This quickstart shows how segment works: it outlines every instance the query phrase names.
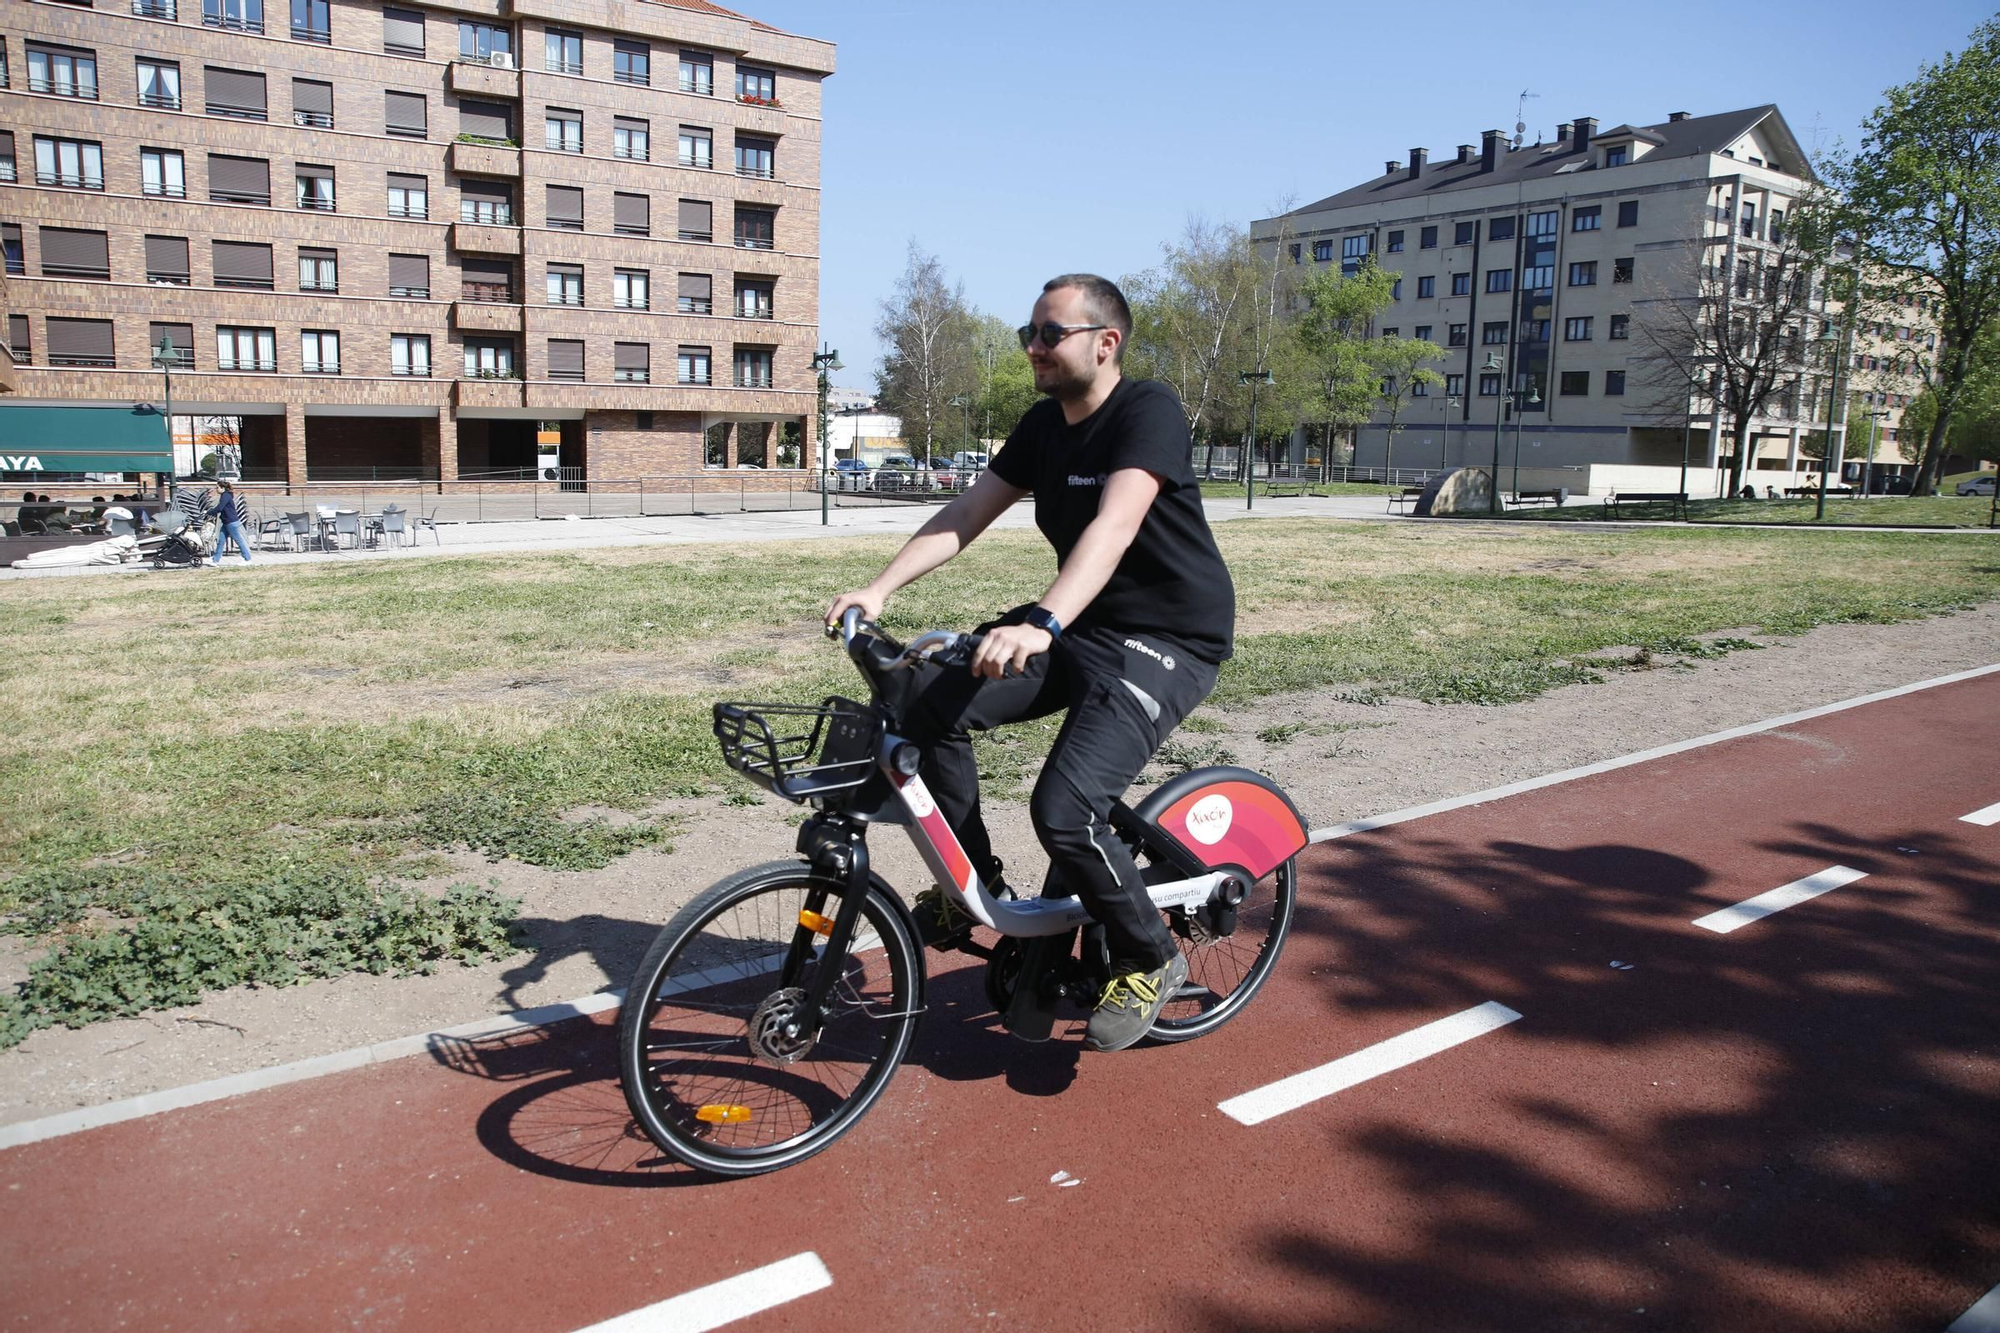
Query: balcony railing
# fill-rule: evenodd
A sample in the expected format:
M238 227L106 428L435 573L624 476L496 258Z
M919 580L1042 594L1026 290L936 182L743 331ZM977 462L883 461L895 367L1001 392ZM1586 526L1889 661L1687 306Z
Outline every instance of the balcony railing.
M583 382L586 378L584 370L560 370L550 369L547 375L548 379L555 381Z
M514 58L511 52L497 51L482 55L474 53L461 53L455 58L458 63L474 64L510 70L515 68Z
M768 165L739 162L736 167L736 174L740 177L760 179L774 179L774 168Z
M131 13L136 16L177 21L177 0L132 0Z
M203 16L203 26L260 34L265 32L264 21L260 18L248 18L216 13L205 12Z
M642 86L650 86L650 71L639 71L627 69L614 70L614 80L621 83Z
M704 170L712 169L712 154L705 155L682 152L677 156L677 165L681 167Z
M761 250L774 250L775 244L772 238L738 234L735 239L736 248L741 248Z
M295 24L291 28L291 37L295 40L321 44L330 44L330 30Z
M180 111L182 107L182 101L178 94L142 93L139 97L139 104L144 107Z
M509 304L513 302L511 285L492 283L466 282L462 286L461 300L480 303Z
M330 197L324 197L308 195L299 197L296 205L302 209L331 212L337 211L334 199Z
M160 182L143 182L142 193L147 196L183 199L187 198L184 184L176 184Z
M69 277L86 279L109 280L109 269L87 266L74 266L49 262L45 260L42 264L43 276Z
M584 225L581 219L549 217L545 219L546 226L550 229L580 231L584 230Z
M712 313L712 303L710 299L687 297L679 297L677 304L678 313L690 313L706 315Z
M423 220L428 218L428 205L392 204L387 207L387 217Z
M748 93L738 93L737 98L738 103L775 108L781 108L783 104L776 96L765 96Z
M392 286L388 288L388 296L413 299L430 299L430 289L427 285L422 287L410 286Z
M547 304L554 305L581 307L584 303L583 296L580 290L574 291L557 291L549 292L547 296Z
M16 164L13 158L0 159L0 181L13 182L18 180Z
M28 82L30 92L88 100L98 100L98 90L94 82L88 85L82 84L73 79L53 79L30 75Z
M775 318L773 307L768 305L743 305L739 304L736 310L736 317L744 319L771 320Z
M255 193L215 189L211 186L210 201L262 205L267 206L272 202L269 193Z
M50 353L46 363L51 367L92 368L116 368L116 357L90 354Z
M626 296L614 298L614 307L624 309L649 310L650 306L648 297L642 296Z
M644 145L634 146L614 146L614 157L618 159L640 161L649 161L650 157L648 147Z
M480 203L461 200L460 221L483 225L513 225L511 205L498 203Z
M392 367L392 376L400 377L429 378L431 374L430 367L426 365L409 365L397 367Z
M149 284L156 285L164 285L187 286L191 285L191 279L189 274L185 272L166 272L147 270L146 279Z
M621 383L650 383L650 368L619 368L614 371L614 382Z
M678 91L701 96L713 96L713 78L692 78L684 73L678 79Z
M614 233L618 234L638 236L650 236L650 229L649 225L632 224L614 224Z
M317 361L307 360L302 363L301 371L306 374L337 375L341 373L339 360L328 361L322 360Z
M584 69L581 60L572 61L565 58L548 58L545 67L547 72L570 75L583 75Z
M520 372L510 367L487 367L465 366L462 378L480 380L505 380L518 381L523 378Z
M274 290L274 279L267 277L228 277L217 275L214 280L214 285L218 288L253 290Z
M321 281L305 278L301 278L298 289L302 292L313 292L336 293L339 291L337 281Z
M677 232L677 239L684 241L707 242L713 242L713 231L697 231L682 229Z
M423 46L384 40L383 49L385 53L416 57L421 57L425 55Z
M210 100L206 105L207 114L215 116L260 121L265 121L268 117L267 109L262 106L253 107L244 105Z
M330 129L334 127L334 119L332 113L294 109L293 122L298 126Z
M768 371L739 371L735 378L735 386L743 388L768 389L772 387L772 374Z
M699 386L707 386L713 383L712 376L704 371L696 373L685 373L679 376L677 383L682 385Z
M219 357L217 363L217 369L225 371L276 373L277 367L275 359Z

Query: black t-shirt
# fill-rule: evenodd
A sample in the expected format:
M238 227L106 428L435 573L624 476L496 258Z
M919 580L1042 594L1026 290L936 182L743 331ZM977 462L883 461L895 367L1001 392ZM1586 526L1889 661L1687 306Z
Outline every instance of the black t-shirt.
M1123 379L1094 414L1073 426L1065 422L1059 402L1046 398L1029 410L989 466L1001 480L1034 493L1037 526L1056 549L1059 566L1065 564L1085 529L1095 518L1110 473L1140 467L1160 478L1160 491L1109 581L1077 621L1075 628L1102 627L1169 638L1218 662L1233 652L1234 597L1232 580L1208 528L1191 462L1191 447L1184 412L1174 392L1160 382Z

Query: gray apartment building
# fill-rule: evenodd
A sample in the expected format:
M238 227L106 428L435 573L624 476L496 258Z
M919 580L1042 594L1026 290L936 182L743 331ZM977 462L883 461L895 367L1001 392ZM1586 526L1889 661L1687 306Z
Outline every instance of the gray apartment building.
M1508 448L1513 449L1516 405L1530 468L1679 468L1685 444L1696 467L1713 468L1731 445L1703 397L1650 377L1638 326L1651 302L1692 299L1702 256L1735 246L1747 255L1780 243L1787 213L1815 179L1807 156L1775 106L1710 115L1672 114L1659 123L1601 128L1586 116L1561 126L1554 142L1517 146L1497 129L1437 162L1421 147L1385 164L1383 174L1292 212L1253 223L1252 236L1302 265L1337 264L1351 273L1370 257L1399 276L1396 301L1376 330L1432 340L1446 349L1445 386L1419 397L1405 410L1396 443L1397 466L1474 465L1491 460L1496 416L1505 417ZM1809 391L1792 397L1752 425L1758 468L1778 473L1800 469L1799 442L1828 396ZM1358 433L1356 463L1382 466L1387 429L1380 422ZM1892 386L1872 385L1888 402L1907 402Z
M688 474L707 468L811 468L817 331L821 81L834 70L833 47L696 0L83 0L10 0L0 11L0 304L7 316L0 403L47 407L158 404L164 389L157 348L169 344L176 433L210 418L239 419L245 480L471 479L535 467L538 427L559 434L561 466L586 479ZM2 453L59 442L0 440Z

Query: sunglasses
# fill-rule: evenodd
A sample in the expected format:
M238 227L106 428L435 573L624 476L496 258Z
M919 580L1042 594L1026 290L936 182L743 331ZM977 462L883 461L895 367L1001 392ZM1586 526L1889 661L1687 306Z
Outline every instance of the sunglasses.
M1031 324L1019 327L1016 331L1022 348L1026 351L1038 337L1044 348L1054 349L1064 338L1076 332L1102 330L1112 326L1102 325L1064 325L1053 322L1046 322L1039 326Z

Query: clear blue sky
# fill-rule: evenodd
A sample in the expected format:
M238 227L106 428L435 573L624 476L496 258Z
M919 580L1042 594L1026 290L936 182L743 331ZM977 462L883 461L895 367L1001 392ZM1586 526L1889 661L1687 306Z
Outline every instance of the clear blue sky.
M1021 322L1046 276L1087 269L1115 278L1150 266L1192 213L1239 224L1353 185L1420 145L1440 156L1492 127L1512 131L1521 90L1540 94L1527 104L1528 141L1582 115L1608 126L1777 103L1808 152L1855 141L1882 88L1914 77L1920 64L1958 47L1993 7L1953 0L1848 0L1515 6L1252 0L1248 3L963 4L955 0L723 0L774 27L837 42L839 71L826 81L821 334L843 354L842 386L872 387L877 305L901 271L910 239L939 256L978 308Z

